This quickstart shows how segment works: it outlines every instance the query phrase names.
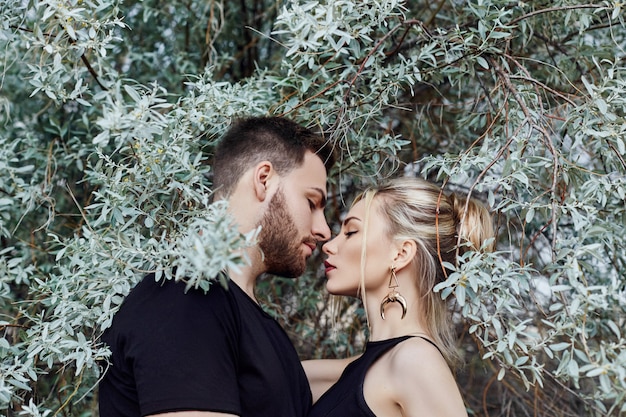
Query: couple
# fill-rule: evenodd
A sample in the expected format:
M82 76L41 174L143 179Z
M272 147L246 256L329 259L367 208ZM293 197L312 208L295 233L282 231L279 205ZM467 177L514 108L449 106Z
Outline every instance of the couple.
M465 407L449 366L454 360L453 332L444 301L431 289L446 276L441 263L455 260L459 238L476 248L492 233L489 215L482 206L470 199L468 215L462 216L466 200L440 194L440 188L419 179L396 179L368 190L356 199L334 240L324 216L326 197L326 171L334 161L330 146L319 136L289 120L276 117L247 118L234 124L222 139L215 152L214 181L218 198L226 199L242 233L261 226L257 248L248 250L249 265L229 273L228 288L213 284L208 293L192 290L184 293L185 284L171 281L157 282L150 274L132 290L102 338L111 348L110 365L100 385L100 417L137 416L164 414L186 417L249 417L387 416L466 416ZM370 328L369 342L363 354L357 358L301 361L281 326L260 308L254 294L256 278L265 272L290 278L301 275L318 242L325 242L327 288L331 294L362 297Z

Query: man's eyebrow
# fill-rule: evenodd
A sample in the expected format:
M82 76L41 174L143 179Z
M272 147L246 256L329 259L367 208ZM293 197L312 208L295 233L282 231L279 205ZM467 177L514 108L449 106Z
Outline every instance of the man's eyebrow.
M361 219L357 217L353 216L346 218L342 223L343 226L345 227L349 222L354 220L357 221L361 222Z
M327 198L324 190L320 188L316 187L310 187L310 189L320 194L321 197L320 202L322 208L324 208L325 207L327 202Z

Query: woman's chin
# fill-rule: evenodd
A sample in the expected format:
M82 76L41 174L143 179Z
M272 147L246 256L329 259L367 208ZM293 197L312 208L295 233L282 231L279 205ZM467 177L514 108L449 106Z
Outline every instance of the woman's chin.
M353 289L342 288L338 288L327 283L326 288L329 294L337 296L358 297L358 291Z

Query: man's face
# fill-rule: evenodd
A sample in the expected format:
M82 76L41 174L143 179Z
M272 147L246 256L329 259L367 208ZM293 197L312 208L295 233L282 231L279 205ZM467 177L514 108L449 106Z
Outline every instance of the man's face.
M327 241L330 237L330 230L324 216L324 208L326 200L326 170L320 158L311 152L306 152L303 164L282 178L280 187L272 197L260 223L262 227L259 237L259 245L264 255L264 262L267 272L276 275L286 277L297 277L303 274L306 267L306 260L312 253L318 241Z

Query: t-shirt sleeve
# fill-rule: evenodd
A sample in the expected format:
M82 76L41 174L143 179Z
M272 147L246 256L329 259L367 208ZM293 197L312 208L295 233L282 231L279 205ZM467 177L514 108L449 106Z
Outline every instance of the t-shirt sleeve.
M166 289L170 296L161 300L156 300L146 312L144 326L132 344L133 367L142 416L164 412L197 410L240 414L241 410L237 380L238 334L238 313L231 298L224 289L215 284L206 295L200 291L184 294L181 285L173 285Z

